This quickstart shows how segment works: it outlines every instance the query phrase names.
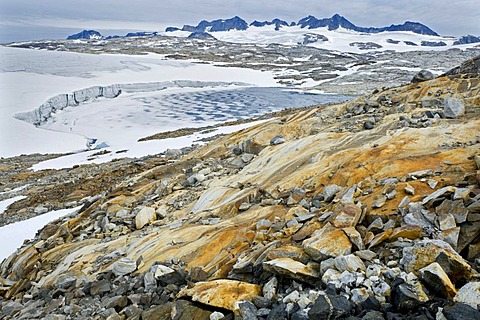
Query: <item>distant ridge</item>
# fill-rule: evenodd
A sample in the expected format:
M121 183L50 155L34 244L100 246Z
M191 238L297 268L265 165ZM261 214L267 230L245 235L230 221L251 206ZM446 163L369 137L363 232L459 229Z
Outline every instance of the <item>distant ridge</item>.
M202 20L197 26L185 25L181 29L174 27L168 27L166 30L167 32L176 31L178 30L198 33L209 32L221 31L240 30L247 30L248 26L247 22L241 18L237 16L229 19L223 20L225 19L219 19L211 21Z
M76 34L71 35L67 37L67 40L89 39L102 39L103 37L98 31L92 30L84 30Z
M262 27L268 25L275 25L275 29L278 30L282 27L298 25L304 28L313 29L326 27L330 30L336 30L340 28L366 33L377 33L389 31L408 31L424 35L439 36L436 32L421 23L408 21L399 25L391 25L387 27L359 27L352 23L344 17L338 14L336 14L329 18L318 19L314 16L310 15L298 21L298 23L293 22L289 24L288 22L278 19L274 19L271 21L255 21L250 24L250 27ZM246 30L249 26L246 21L237 16L224 20L220 19L211 21L202 20L197 26L185 25L181 28L173 27L168 27L165 32L179 31L177 30L192 32L212 32L219 31L242 30Z
M347 29L359 32L372 33L377 33L389 31L410 31L418 34L427 35L437 36L439 35L428 27L418 22L414 22L408 21L403 24L399 25L392 25L388 27L382 27L378 28L374 27L358 27L342 16L336 14L330 18L318 19L313 16L309 16L300 20L298 23L302 28L306 28L313 29L323 27L328 27L329 30L336 30L341 27Z

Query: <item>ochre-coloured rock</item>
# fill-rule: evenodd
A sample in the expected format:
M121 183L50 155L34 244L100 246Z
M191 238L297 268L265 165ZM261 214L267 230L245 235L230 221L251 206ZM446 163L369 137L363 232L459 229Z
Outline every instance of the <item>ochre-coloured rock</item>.
M389 240L391 241L395 241L399 238L404 238L413 240L419 238L422 232L422 228L420 226L406 225L406 226L395 228L390 236Z
M434 262L438 262L445 271L452 279L454 282L460 278L469 279L475 274L470 265L446 242L439 240L421 240L411 247L403 248L403 256L400 262L404 267L406 272L411 272L418 273L418 271Z
M137 229L141 229L142 228L146 225L156 220L156 213L154 208L149 207L145 207L138 212L135 218L135 224Z
M352 203L340 203L337 207L335 212L330 219L331 224L338 228L355 227L357 223L358 223L360 219L362 214L362 210L356 205Z
M352 244L343 230L334 227L328 224L321 229L316 231L311 238L304 240L302 244L307 254L309 254L314 260L320 261L328 257L337 257L341 255L346 255L351 253L352 248Z
M254 296L261 295L261 286L248 283L232 280L221 279L213 281L195 283L193 287L182 290L178 295L178 297L189 297L194 301L208 305L233 311L238 311L238 302L244 300L251 301Z
M314 281L320 277L319 266L317 263L316 265L308 264L306 265L300 262L294 260L290 258L279 258L277 259L268 261L263 263L263 267L265 270L281 276L285 276L293 279L305 282L310 283L310 281Z

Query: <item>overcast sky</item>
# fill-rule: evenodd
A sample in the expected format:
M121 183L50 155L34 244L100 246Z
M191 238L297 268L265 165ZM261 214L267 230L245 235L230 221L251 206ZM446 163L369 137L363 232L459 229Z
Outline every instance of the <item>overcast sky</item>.
M70 31L89 29L105 30L112 34L117 30L162 31L168 25L180 26L184 24L196 24L202 19L228 18L237 15L250 22L254 20L270 20L277 17L289 21L296 21L308 15L313 15L319 18L329 17L336 13L341 14L358 26L384 26L392 24L400 24L408 20L421 22L443 35L462 35L471 34L480 36L480 0L392 0L335 0L202 0L132 0L128 1L118 0L42 0L38 1L26 0L0 0L0 42L8 37L20 40L67 36Z

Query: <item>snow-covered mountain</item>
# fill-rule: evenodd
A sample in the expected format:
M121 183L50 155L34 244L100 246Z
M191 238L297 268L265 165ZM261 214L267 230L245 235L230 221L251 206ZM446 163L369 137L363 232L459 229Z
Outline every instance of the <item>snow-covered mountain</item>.
M215 20L211 21L202 20L197 26L185 25L181 28L169 27L165 30L168 32L179 31L179 30L183 31L194 32L207 32L205 31L212 32L224 31L237 30L247 30L248 26L247 22L241 18L237 16L226 20L220 19Z
M208 32L238 30L246 30L250 27L261 27L274 25L276 30L285 27L298 25L302 28L314 29L327 27L329 31L341 28L354 31L366 33L377 33L391 31L409 31L417 34L438 36L438 34L426 26L418 22L414 22L408 21L400 25L393 25L386 27L361 27L357 26L338 13L329 18L318 19L314 16L310 15L295 22L289 23L283 20L277 18L270 21L255 21L248 25L246 21L237 16L233 18L224 20L220 19L209 22L203 19L197 26L185 25L180 29L176 27L168 27L165 31L170 32L178 31L201 32L210 31Z
M98 31L92 30L84 30L76 34L71 35L67 37L67 40L90 39L93 39L98 40L103 38L103 37Z
M377 33L391 31L408 31L419 34L426 35L438 36L438 34L426 26L418 22L414 22L408 21L400 25L392 25L388 27L383 27L379 28L373 27L358 27L342 16L336 14L330 18L318 19L313 16L309 16L300 20L297 24L304 28L313 29L326 27L330 30L336 30L340 28L367 33Z
M276 18L270 21L254 21L250 23L237 16L227 19L219 19L211 21L203 20L195 26L186 24L182 27L169 27L163 32L140 32L130 33L125 36L116 36L102 37L99 32L92 30L85 30L79 33L68 37L68 39L107 40L128 37L170 36L199 39L216 40L235 43L273 44L290 45L300 45L344 52L360 53L364 52L393 50L398 52L424 50L447 50L453 48L470 48L480 43L480 37L469 35L456 38L441 36L427 26L421 23L408 21L402 24L392 25L384 27L359 27L341 15L336 14L331 17L319 19L311 15L301 19L297 22L289 22Z
M181 28L173 27L167 28L163 34L172 36L187 37L193 32L212 33L213 38L223 41L236 43L276 44L289 45L305 45L325 49L346 52L355 52L384 51L388 50L401 51L428 50L443 50L463 45L471 46L476 43L480 43L480 37L470 35L458 38L441 36L424 24L408 21L402 24L392 25L385 27L361 27L357 26L338 13L330 18L319 19L311 15L297 21L289 23L278 18L271 21L255 21L249 24L244 20L238 17L224 20L202 21L196 26L185 25Z

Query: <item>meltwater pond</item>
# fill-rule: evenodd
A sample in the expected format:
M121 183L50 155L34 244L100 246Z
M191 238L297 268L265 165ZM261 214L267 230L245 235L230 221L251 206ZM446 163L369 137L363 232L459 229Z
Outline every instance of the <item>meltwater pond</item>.
M186 127L199 127L258 116L287 108L295 108L350 100L350 96L330 94L312 94L279 87L253 87L235 83L170 82L169 84L162 83L148 84L116 85L117 87L90 88L68 95L60 95L31 112L17 115L18 118L35 124L42 128L93 137L109 145L122 141L141 138L156 133L174 130ZM66 96L67 106L58 107L59 102L64 106ZM79 97L84 100L78 102Z
M258 116L263 114L288 108L296 108L314 105L323 104L348 100L351 97L339 95L312 94L275 87L251 87L238 89L204 91L184 93L175 93L170 95L145 97L136 99L144 104L143 112L150 113L155 117L160 118L165 116L174 119L182 119L191 123L222 122Z

